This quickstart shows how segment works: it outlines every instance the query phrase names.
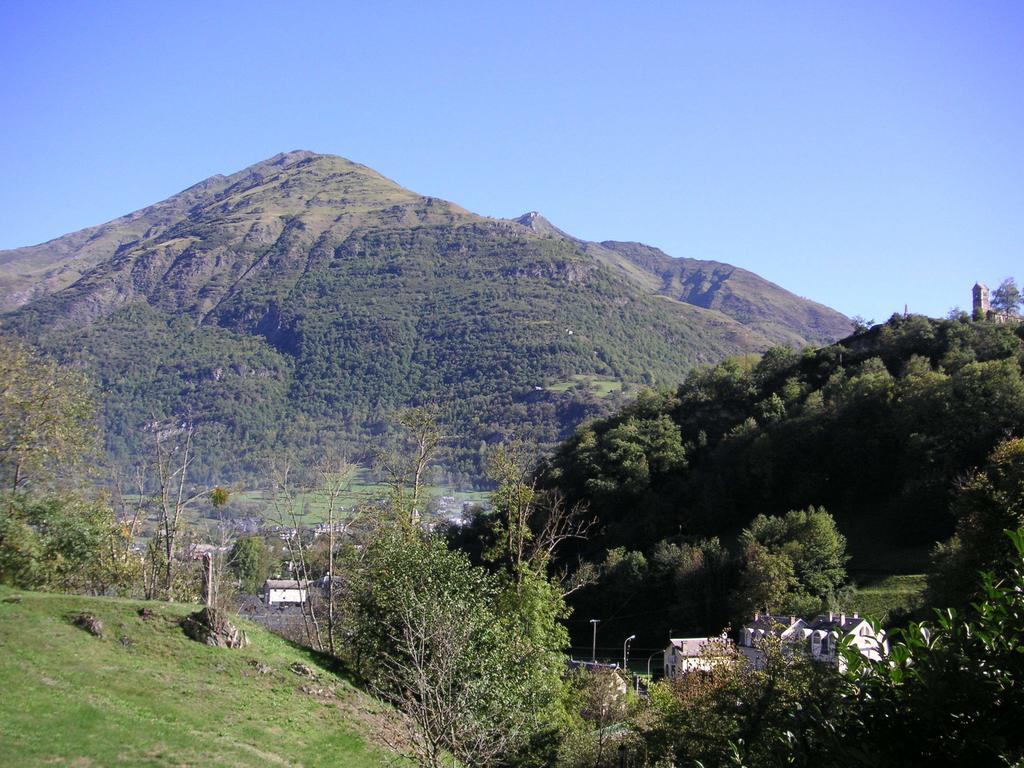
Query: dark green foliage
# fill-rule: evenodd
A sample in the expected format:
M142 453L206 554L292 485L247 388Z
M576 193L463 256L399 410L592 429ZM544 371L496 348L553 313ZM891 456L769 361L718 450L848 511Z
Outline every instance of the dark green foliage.
M781 517L758 516L739 537L743 562L736 618L740 622L758 610L801 615L813 615L825 608L846 580L846 540L837 530L833 519L824 508L811 507L806 510L792 511Z
M3 326L90 370L104 393L103 416L109 451L123 464L143 455L152 421L189 421L197 425L195 479L220 482L261 473L266 454L288 452L302 462L327 445L363 459L368 446L389 441L384 428L396 408L433 403L442 407L455 440L445 462L453 479L482 480L479 447L512 437L551 447L585 419L608 414L624 388L675 383L690 367L777 342L795 345L832 338L848 329L845 318L729 265L684 260L691 288L707 270L714 272L712 295L667 298L659 271L638 265L620 245L599 246L575 240L551 227L482 218L444 201L413 194L357 163L302 151L277 156L227 178L216 177L134 215L39 246L4 253L0 261L0 293L10 285L5 310L13 309L28 282L38 298L4 317ZM598 381L618 394L600 398L590 386L571 382ZM682 266L661 253L655 262Z
M938 612L935 621L914 625L893 634L888 658L872 661L849 649L845 653L849 668L831 708L808 707L804 737L789 745L796 765L820 765L825 754L827 766L906 766L1017 765L1024 757L1024 696L1020 683L1024 676L1024 531L1008 532L1013 555L997 575L982 573L976 603L963 613L952 610Z
M240 588L242 592L253 594L260 592L266 579L271 575L274 562L271 551L260 536L248 536L236 540L229 554L228 561L228 567L240 583Z
M716 536L728 545L760 514L770 519L795 509L826 507L836 523L827 547L762 546L747 554L747 584L736 579L738 563L713 569L718 611L690 607L683 613L670 583L651 567L619 598L601 600L601 594L616 595L611 579L572 597L580 618L571 625L575 645L587 645L588 618L603 618L609 634L627 636L641 620L652 645L663 641L665 631L717 632L730 619L765 602L812 612L826 603L857 609L842 590L836 542L846 537L853 573L921 573L928 569L927 550L953 533L956 516L950 512L959 480L984 461L993 447L1007 436L1024 434L1024 383L1021 376L1022 346L1018 325L895 316L888 322L830 347L798 353L782 348L693 371L674 394L648 394L613 417L582 426L543 468L542 483L564 493L569 503L584 502L599 519L599 530L578 553L598 565L617 547L643 555L649 566L658 547L691 545ZM673 455L686 457L664 472L636 470L655 466L649 434L672 435Z
M956 533L950 540L939 545L933 554L934 570L929 579L928 599L931 604L964 607L975 597L976 575L979 571L1000 568L1013 553L1010 544L1002 534L1004 530L1015 529L1024 524L1024 440L1018 438L1005 441L996 447L983 468L963 483L952 508L957 517Z
M641 415L649 420L670 416L686 454L686 466L649 479L648 485L622 483L621 457L645 448L638 438L609 451L605 446L639 415L635 406L579 430L557 453L545 471L546 482L562 489L571 501L586 500L601 519L607 535L597 546L651 547L658 539L680 534L701 536L737 533L757 514L775 515L813 505L827 506L850 543L855 566L886 568L885 552L925 547L953 532L949 510L956 478L981 462L1000 438L1020 432L1024 421L1024 383L1021 378L1022 344L1015 325L896 316L888 322L836 345L798 355L775 349L759 361L743 358L691 373L673 398L665 396Z

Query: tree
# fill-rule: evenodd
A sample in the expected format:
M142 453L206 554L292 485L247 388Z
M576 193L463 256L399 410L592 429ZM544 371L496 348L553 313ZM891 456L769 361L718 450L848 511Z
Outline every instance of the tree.
M490 476L499 484L491 496L492 512L488 517L491 545L483 554L488 561L502 563L517 589L528 573L547 580L548 570L561 546L572 540L585 540L596 521L586 517L580 504L569 507L560 491L538 488L536 481L527 470L518 446L501 446L496 451L490 463ZM588 584L589 574L574 574L572 578L564 571L558 575L559 584L563 586L562 598Z
M963 607L973 598L977 585L976 573L999 568L1014 551L1001 531L1016 529L1024 525L1024 439L1017 438L1003 441L992 451L984 467L962 484L951 507L958 520L955 534L950 540L937 546L933 553L933 571L929 576L929 604Z
M156 472L157 490L156 500L159 517L159 543L162 550L162 591L166 600L175 600L175 558L183 523L183 516L186 510L199 499L210 496L213 489L203 488L197 491L189 484L189 470L195 459L194 446L195 429L191 422L176 428L153 422L154 466ZM184 434L184 440L180 442L168 440ZM149 553L153 557L160 548L150 548Z
M20 493L0 515L0 582L24 588L44 588L66 592L105 594L109 591L122 592L130 588L137 578L139 562L136 557L122 557L124 528L115 520L110 507L97 501L85 500L71 494L38 497Z
M749 615L756 611L774 612L789 609L792 593L797 584L792 560L784 552L773 552L755 541L747 546L745 552L745 566L740 575L740 590L739 603L742 615Z
M875 321L872 319L867 319L860 315L856 315L851 318L854 334L860 334L865 332L875 325Z
M272 565L269 551L263 539L258 536L246 536L236 540L230 551L228 559L228 567L240 581L242 591L252 594L259 592L264 582L271 572Z
M1012 554L996 573L984 572L979 576L978 600L963 613L949 609L936 612L935 620L892 632L888 656L878 659L864 657L854 648L840 647L849 668L836 688L841 696L828 707L813 707L803 710L811 726L788 745L788 753L797 765L816 765L821 755L829 755L830 764L838 766L901 766L1020 765L1024 757L1024 732L1021 715L1024 710L1024 690L1019 683L1024 677L1024 529L1006 532Z
M538 707L534 668L529 662L529 648L515 622L497 609L495 579L484 570L473 567L463 553L449 550L443 541L397 522L385 521L356 555L348 570L352 640L349 651L357 653L355 660L377 693L406 714L404 739L396 740L419 764L436 768L447 764L448 754L464 765L494 766L522 745L533 728Z
M1022 301L1021 293L1014 278L1008 277L1002 281L998 287L992 292L990 304L991 308L997 312L1008 314L1015 314L1020 306Z
M337 604L335 562L337 543L337 521L341 511L340 505L343 494L351 488L350 479L355 467L344 458L323 459L316 468L320 481L318 492L326 501L327 513L327 562L326 566L327 586L327 627L328 647L331 653L336 653L335 640L337 632L336 608ZM355 520L351 516L346 525L351 525Z
M376 458L377 464L384 473L392 490L392 507L395 514L402 516L412 525L421 511L420 507L426 472L445 438L438 422L438 411L430 405L400 409L395 414L394 421L401 430L401 449L393 452L379 451Z
M781 517L757 516L741 534L740 542L744 549L744 566L740 576L739 606L744 615L758 609L777 610L801 613L821 609L846 581L846 539L837 529L833 518L825 509L813 507L792 511Z
M79 467L94 444L93 406L87 379L78 371L42 357L20 342L0 339L0 480L12 495L30 485L39 486L54 478L58 471L66 478L71 470Z

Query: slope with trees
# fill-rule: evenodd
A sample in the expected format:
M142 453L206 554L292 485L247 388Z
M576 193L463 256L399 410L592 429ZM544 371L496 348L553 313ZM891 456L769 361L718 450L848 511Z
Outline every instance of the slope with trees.
M717 546L768 562L747 571L777 574L767 594L786 595L799 566L777 556L786 549L763 547L764 518L779 518L792 510L824 507L849 545L851 570L863 575L927 571L931 547L954 534L959 483L1005 438L1024 432L1024 348L1018 323L974 322L960 314L944 321L904 315L819 350L771 349L761 357L736 358L692 373L676 390L643 394L616 416L584 426L559 449L543 470L544 484L562 490L570 503L586 502L601 528L580 553L597 564L618 553L608 567L613 575L623 562L645 562L656 572L670 547L686 547L686 557L709 562L700 576L732 584L745 567L743 558L726 567L715 553ZM658 594L656 576L635 579L626 590L624 614L668 610L671 599L644 604L643 596ZM843 585L832 579L828 590L805 588L827 604L829 591L842 603ZM696 607L686 627L716 629ZM608 576L608 584L631 583L620 574ZM798 605L795 594L775 602Z
M300 151L282 154L228 177L216 177L137 214L38 246L0 253L0 293L8 310L2 326L61 358L87 368L103 393L101 409L109 452L123 464L143 454L145 423L171 419L194 422L199 459L193 472L207 479L255 475L268 452L289 449L312 461L318 446L341 445L354 454L381 436L393 409L436 401L445 408L455 441L447 466L459 478L483 479L480 447L514 435L547 446L563 439L584 419L609 413L617 398L585 383L600 379L618 391L673 382L693 366L782 341L796 345L834 338L849 327L844 317L740 271L724 282L734 300L709 305L656 291L658 279L616 251L522 223L477 216L452 203L412 193L366 167L335 157ZM737 297L747 296L757 307L755 319Z

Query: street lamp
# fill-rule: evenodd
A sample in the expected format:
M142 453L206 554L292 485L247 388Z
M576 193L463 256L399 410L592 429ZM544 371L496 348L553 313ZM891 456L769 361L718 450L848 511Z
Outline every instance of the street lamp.
M651 663L653 656L659 654L659 653L663 654L666 652L658 650L660 651L656 651L649 656L647 664L647 672L648 678L652 678L651 667Z
M623 670L625 671L627 667L627 662L628 646L631 641L635 639L635 634L631 635L625 639L623 649Z
M597 619L591 619L590 622L593 627L593 634L592 657L592 662L596 664L596 638L597 626L601 620Z

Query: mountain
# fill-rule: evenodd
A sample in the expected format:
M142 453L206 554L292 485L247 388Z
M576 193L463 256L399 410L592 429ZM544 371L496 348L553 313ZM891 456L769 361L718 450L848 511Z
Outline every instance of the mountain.
M145 441L141 426L154 420L190 418L202 427L206 471L231 475L250 472L268 450L338 444L355 451L373 443L395 408L409 403L438 402L453 422L456 473L473 476L480 468L481 445L516 435L547 445L565 436L582 420L602 413L637 386L674 383L691 367L778 344L818 344L846 334L850 324L841 314L794 296L750 273L718 263L675 259L641 244L583 242L562 232L535 213L510 221L477 216L450 202L410 192L366 167L335 156L296 151L276 156L230 176L216 176L140 212L36 246L0 252L0 305L7 310L2 327L90 369L101 387L110 451L122 458L132 457Z
M611 241L589 242L576 239L557 228L537 212L530 212L515 220L541 235L570 240L611 269L652 293L690 305L720 312L774 343L798 347L810 344L826 344L848 335L852 328L849 319L827 306L799 297L749 271L721 262L684 258L673 258L657 248L640 243Z

